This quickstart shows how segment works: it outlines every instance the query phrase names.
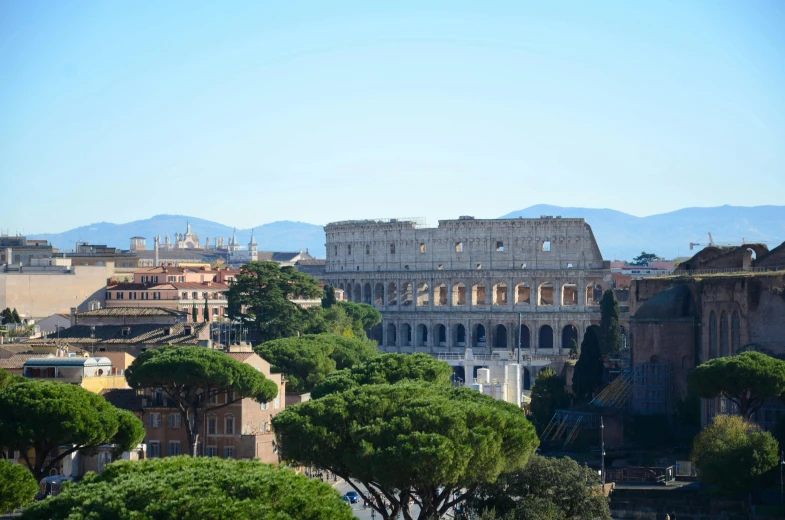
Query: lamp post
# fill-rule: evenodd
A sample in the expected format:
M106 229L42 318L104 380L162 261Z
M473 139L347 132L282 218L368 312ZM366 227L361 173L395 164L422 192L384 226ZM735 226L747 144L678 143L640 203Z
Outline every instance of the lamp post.
M601 476L602 490L604 495L605 477L605 461L604 438L604 426L603 419L604 418L600 417L601 442Z
M781 451L780 468L780 473L781 495L781 514L785 515L785 493L782 492L785 491L783 485L783 465L785 465L785 455Z

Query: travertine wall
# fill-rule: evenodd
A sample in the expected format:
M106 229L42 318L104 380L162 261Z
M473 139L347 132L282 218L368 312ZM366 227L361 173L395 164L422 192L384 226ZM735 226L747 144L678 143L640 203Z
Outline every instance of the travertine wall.
M590 227L583 219L542 218L534 219L479 220L463 218L458 220L441 220L437 228L422 228L410 221L353 221L326 225L327 263L325 281L344 291L348 300L373 304L383 313L383 324L374 333L383 349L397 351L456 352L469 346L488 350L514 348L520 339L528 354L565 356L573 338L579 343L586 328L599 320L599 299L610 281L609 263L603 260ZM519 312L522 324L520 337L517 329Z

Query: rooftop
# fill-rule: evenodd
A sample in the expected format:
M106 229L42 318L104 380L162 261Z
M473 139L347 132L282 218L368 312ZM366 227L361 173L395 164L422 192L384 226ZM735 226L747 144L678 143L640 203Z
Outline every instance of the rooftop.
M71 366L93 367L94 366L112 366L111 359L104 357L62 357L48 356L46 357L33 357L24 362L24 366L50 367Z
M84 345L100 345L111 344L128 345L132 344L143 345L199 345L203 334L209 332L210 323L177 323L172 325L153 325L149 324L129 325L103 325L94 327L83 325L77 325L60 331L60 338L72 343ZM49 339L57 336L50 334ZM186 333L186 329L190 329L190 334Z
M146 317L164 317L169 316L180 317L187 316L187 312L159 307L113 307L109 308L104 308L81 312L76 315L79 317L119 317L123 316Z

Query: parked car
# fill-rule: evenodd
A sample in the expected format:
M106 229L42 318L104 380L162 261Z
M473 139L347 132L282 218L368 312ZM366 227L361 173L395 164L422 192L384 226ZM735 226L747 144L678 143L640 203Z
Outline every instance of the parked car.
M359 503L360 499L360 498L359 494L355 491L350 491L345 494L344 498L348 499L351 504Z

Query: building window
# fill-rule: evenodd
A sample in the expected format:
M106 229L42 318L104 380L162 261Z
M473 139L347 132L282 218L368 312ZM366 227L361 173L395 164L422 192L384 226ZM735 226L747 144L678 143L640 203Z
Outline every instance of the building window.
M440 270L443 270L443 264L438 264L438 268L436 269Z
M229 459L234 459L236 456L235 451L235 447L231 446L226 446L228 447L224 447L224 458Z
M219 309L217 308L213 308L212 311L213 316L218 316L219 314Z
M205 455L209 457L217 457L218 455L218 450L216 446L207 446Z
M217 394L214 394L209 397L209 404L218 404Z
M457 242L455 245L455 252L458 253L462 253L463 251L463 242Z
M153 276L152 279L152 283L158 283L158 276Z
M395 244L393 243L394 244L390 244L390 252L391 254L395 254Z
M182 292L182 299L188 299L188 293L186 292Z
M151 413L149 417L150 417L150 419L149 424L151 428L159 428L161 425L161 414L159 413Z
M268 403L266 402L264 402L260 404L260 409L263 410L267 410L268 408Z
M217 421L216 417L209 417L207 423L207 434L210 435L216 435L217 433Z
M543 241L542 246L542 251L545 252L550 252L551 250L551 242L549 241Z
M111 298L111 292L108 292L107 290L106 295L106 300L110 300Z
M122 300L124 297L124 293L122 292L117 292L117 298L118 300Z
M154 292L153 295L153 299L155 300L159 300L160 298L160 292Z
M147 456L150 458L158 458L161 456L160 441L150 441L148 444L148 452Z
M180 441L169 441L168 444L168 456L177 456L182 454L181 445Z
M476 264L476 269L480 270L481 268L482 270L482 264Z
M199 293L195 291L193 292L192 293L192 299L196 300L197 299L199 298L198 294Z
M351 255L352 253L351 245L348 245L347 247L347 251L348 255Z
M176 277L174 276L168 276L167 279L168 282L176 282Z
M338 248L336 245L334 248L334 255L337 256L338 252Z
M185 276L179 276L179 282L185 282L184 277Z
M208 292L203 292L202 296L204 300L210 299L208 297Z
M173 413L168 415L168 426L171 428L180 428L182 425L182 418L180 414L176 413Z
M142 276L141 279L141 283L147 283L148 279L148 277L146 276Z
M280 397L281 396L277 395L274 400L274 409L279 409L280 403Z
M366 255L369 255L370 253L370 246L368 245L366 245Z
M499 252L504 252L504 246L503 241L497 241L496 244L496 251Z
M227 435L234 435L234 417L232 416L226 416L225 421L225 432L223 432Z
M422 254L426 253L427 249L427 247L425 243L423 242L424 243L420 243L420 253Z

